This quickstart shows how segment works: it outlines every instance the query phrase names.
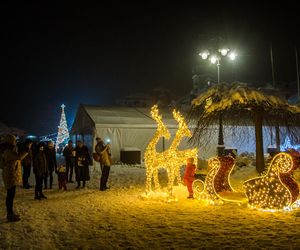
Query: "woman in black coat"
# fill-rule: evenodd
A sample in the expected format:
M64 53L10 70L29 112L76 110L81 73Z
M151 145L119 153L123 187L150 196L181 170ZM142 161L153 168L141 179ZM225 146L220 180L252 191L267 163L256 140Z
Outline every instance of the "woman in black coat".
M49 141L47 147L45 151L46 155L47 162L49 174L50 179L49 188L52 189L53 179L53 171L57 172L57 167L56 152L53 141ZM47 181L48 177L47 175L44 179L45 187L47 187Z
M45 145L42 141L38 145L38 150L34 158L33 173L34 171L36 181L35 192L35 199L39 199L38 200L45 198L44 199L47 197L43 194L42 190L43 184L43 179L48 173L48 169L46 155L44 151Z
M80 183L82 180L83 184L83 187L85 187L86 181L90 180L89 170L89 166L91 163L91 158L87 147L81 141L77 141L75 150L76 154L75 159L75 169L77 185L77 188L80 188Z

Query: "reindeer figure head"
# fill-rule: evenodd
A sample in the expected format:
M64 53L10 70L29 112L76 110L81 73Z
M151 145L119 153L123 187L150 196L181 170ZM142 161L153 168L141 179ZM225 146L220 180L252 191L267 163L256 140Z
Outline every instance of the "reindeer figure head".
M166 126L164 124L162 120L162 116L160 115L159 114L158 106L157 105L153 105L151 109L151 117L157 122L158 128L157 126L157 131L161 136L167 138L165 139L169 139L170 137L170 133Z
M189 139L192 135L191 132L188 127L185 121L183 116L181 115L179 111L176 111L174 108L173 112L173 116L174 118L178 123L178 129L176 133L180 133L180 137L182 138L185 137L189 137Z

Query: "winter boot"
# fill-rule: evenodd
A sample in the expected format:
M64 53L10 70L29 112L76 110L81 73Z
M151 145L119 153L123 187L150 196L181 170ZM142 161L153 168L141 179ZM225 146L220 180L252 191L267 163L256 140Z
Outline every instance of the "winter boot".
M8 214L7 217L7 221L10 222L16 222L21 220L20 217L14 214Z
M35 191L35 195L34 199L36 200L40 200L41 199L40 196L39 191Z
M186 198L189 199L194 199L193 194L191 194Z
M42 193L41 192L40 198L43 199L47 199L47 197Z

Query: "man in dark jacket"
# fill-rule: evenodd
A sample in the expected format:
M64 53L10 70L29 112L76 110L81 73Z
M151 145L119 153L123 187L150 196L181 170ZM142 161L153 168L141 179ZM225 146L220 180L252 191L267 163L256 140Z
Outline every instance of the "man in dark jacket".
M46 156L44 151L45 145L42 141L38 145L38 151L34 157L33 171L35 175L36 182L35 191L35 196L34 198L38 200L47 198L43 193L42 191L43 187L43 178L47 175L48 171L47 161Z
M28 180L30 176L32 164L32 151L31 146L33 142L29 139L26 139L24 143L20 145L19 149L19 152L26 151L28 151L28 153L21 163L22 163L23 172L22 176L23 188L28 189L31 187L28 181Z
M86 181L90 180L89 170L89 166L91 163L91 158L88 149L83 143L82 141L77 141L76 144L75 153L76 151L75 162L75 172L76 174L77 188L80 188L80 183L82 180L83 184L83 187L85 187Z
M67 181L71 183L73 183L72 177L73 175L75 161L74 157L75 153L75 147L74 149L72 140L69 140L67 145L64 149L63 151L63 155L65 158L66 169Z
M49 141L47 147L45 151L47 161L49 177L50 177L49 182L50 180L49 187L51 189L52 189L53 179L53 171L57 172L57 167L56 152L53 141ZM47 186L47 182L48 176L44 177L44 181L46 188Z

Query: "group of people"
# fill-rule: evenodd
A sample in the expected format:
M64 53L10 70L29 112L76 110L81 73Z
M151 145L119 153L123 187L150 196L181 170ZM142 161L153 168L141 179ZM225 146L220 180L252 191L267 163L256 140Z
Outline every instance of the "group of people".
M58 166L57 162L55 145L52 141L35 143L28 138L22 143L18 143L15 136L10 134L5 136L0 144L0 167L2 170L2 174L4 185L7 191L6 201L7 215L7 220L10 222L20 220L20 216L13 211L13 203L17 185L22 182L24 189L30 189L29 179L32 167L35 178L35 192L34 199L39 200L48 198L43 194L43 189L52 189L53 185L53 173L55 172L58 176L58 183L59 189L67 190L66 183L68 182L73 183L73 173L75 169L75 179L77 183L77 189L86 186L86 181L90 180L89 167L92 163L88 147L81 141L76 141L76 147L73 146L73 142L70 140L62 152L65 159L65 165ZM108 189L107 185L110 169L112 163L111 158L110 146L104 144L100 138L97 138L97 143L95 148L101 156L101 160L100 164L102 172L100 183L100 191Z
M86 185L86 181L90 181L89 167L92 163L90 154L88 148L84 145L82 141L77 141L75 149L71 140L70 140L66 146L63 151L63 155L65 159L67 178L68 182L72 182L73 170L75 167L75 175L77 184L76 188L85 187ZM100 181L100 190L104 192L107 188L108 190L107 183L110 171L110 167L112 163L110 147L110 144L105 144L101 138L97 136L96 141L95 151L99 156L99 162L101 169L102 174Z

